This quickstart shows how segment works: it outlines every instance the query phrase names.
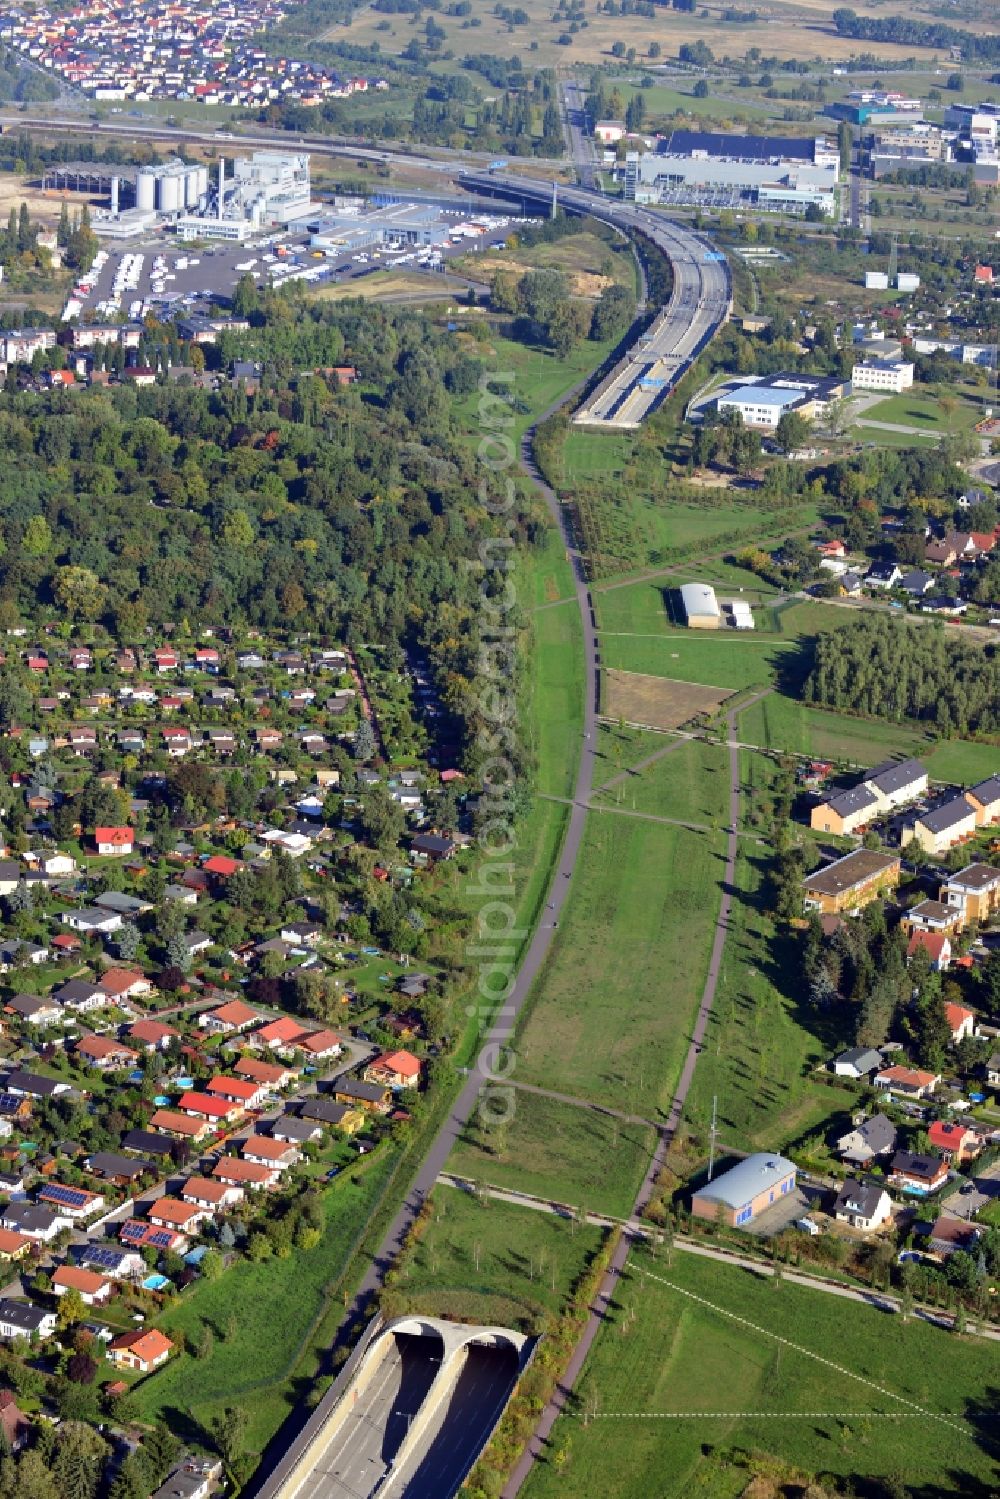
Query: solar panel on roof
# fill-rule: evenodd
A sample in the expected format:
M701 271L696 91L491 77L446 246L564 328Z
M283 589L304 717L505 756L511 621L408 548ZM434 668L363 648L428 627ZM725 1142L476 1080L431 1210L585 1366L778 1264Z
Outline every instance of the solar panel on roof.
M120 1260L119 1252L111 1249L96 1248L87 1250L86 1257L89 1263L109 1268L116 1267Z
M75 1189L67 1186L55 1185L44 1188L41 1196L47 1201L58 1203L70 1207L83 1207L90 1199L90 1194L80 1189Z
M173 1234L165 1230L159 1230L147 1236L146 1242L156 1247L169 1248L173 1239Z

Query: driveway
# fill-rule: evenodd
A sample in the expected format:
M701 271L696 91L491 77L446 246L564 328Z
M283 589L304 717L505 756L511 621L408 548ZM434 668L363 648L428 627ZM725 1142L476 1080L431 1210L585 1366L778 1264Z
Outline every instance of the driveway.
M980 1210L991 1202L1000 1199L1000 1161L973 1176L971 1180L976 1190L967 1193L960 1190L965 1183L960 1183L958 1189L941 1200L940 1207L957 1217L971 1220Z

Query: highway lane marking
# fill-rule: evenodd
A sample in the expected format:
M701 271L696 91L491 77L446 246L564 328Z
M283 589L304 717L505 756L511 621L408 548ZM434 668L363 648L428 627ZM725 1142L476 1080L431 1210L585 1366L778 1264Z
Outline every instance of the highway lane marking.
M883 1396L910 1408L913 1413L951 1427L964 1435L968 1435L968 1428L946 1415L932 1411L880 1384L841 1365L758 1324L693 1292L668 1281L640 1265L634 1266L650 1279L765 1337L770 1339L876 1391Z

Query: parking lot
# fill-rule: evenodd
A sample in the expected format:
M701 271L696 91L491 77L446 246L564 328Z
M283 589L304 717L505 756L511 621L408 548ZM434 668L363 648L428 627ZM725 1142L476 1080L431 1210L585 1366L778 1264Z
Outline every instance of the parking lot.
M91 274L78 283L64 310L64 317L114 318L122 314L134 321L151 312L160 314L188 310L200 302L229 299L242 276L251 275L259 288L301 281L308 284L339 283L387 269L432 273L445 270L448 260L503 244L508 230L526 221L477 213L473 221L482 231L471 234L467 209L441 209L449 233L446 242L435 246L390 245L348 249L339 255L310 246L310 232L273 230L245 244L182 242L163 229L126 245L104 242ZM359 227L364 227L365 217L359 217Z

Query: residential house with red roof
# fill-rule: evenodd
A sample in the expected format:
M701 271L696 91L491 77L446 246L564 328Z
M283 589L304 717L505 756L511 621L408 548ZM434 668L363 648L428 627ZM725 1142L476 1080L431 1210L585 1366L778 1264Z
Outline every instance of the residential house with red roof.
M161 1332L156 1328L131 1330L114 1338L108 1346L107 1358L118 1367L128 1368L141 1373L147 1373L163 1364L169 1357L175 1345Z
M907 944L907 957L911 958L919 952L926 953L933 969L940 972L946 970L950 964L952 955L951 941L946 933L919 929L913 931Z
M181 1113L197 1119L204 1119L217 1126L223 1123L234 1122L243 1113L243 1106L198 1090L189 1090L180 1097L176 1106Z
M98 855L106 856L120 856L131 855L134 850L134 830L127 826L110 826L100 825L95 828L94 839Z
M262 1015L240 1000L234 999L224 1003L216 1008L205 1012L199 1018L199 1026L206 1031L217 1034L239 1033L261 1023Z
M934 1121L927 1132L931 1146L949 1163L957 1166L979 1154L983 1144L976 1132L963 1123L952 1121Z
M267 1096L267 1088L247 1079L219 1074L212 1077L205 1086L205 1091L213 1096L247 1110L259 1108Z
M278 1173L275 1167L229 1156L224 1156L213 1169L211 1174L215 1179L233 1185L256 1190L271 1187L276 1181Z
M944 1005L945 1018L954 1044L974 1035L976 1019L973 1011L959 1004L949 1002Z
M51 1288L54 1294L61 1297L71 1290L76 1291L86 1305L102 1304L109 1299L113 1286L112 1281L97 1273L75 1265L63 1264L53 1274L51 1280Z
M365 1068L363 1076L366 1081L396 1088L413 1088L419 1086L423 1063L413 1054L405 1050L398 1050L375 1057Z
M144 1019L134 1023L128 1030L129 1039L145 1052L163 1051L168 1048L171 1040L180 1038L180 1032L173 1027L152 1019Z
M139 1059L138 1053L121 1043L105 1036L89 1035L81 1038L76 1045L76 1055L88 1065L103 1070L115 1070L133 1066Z

